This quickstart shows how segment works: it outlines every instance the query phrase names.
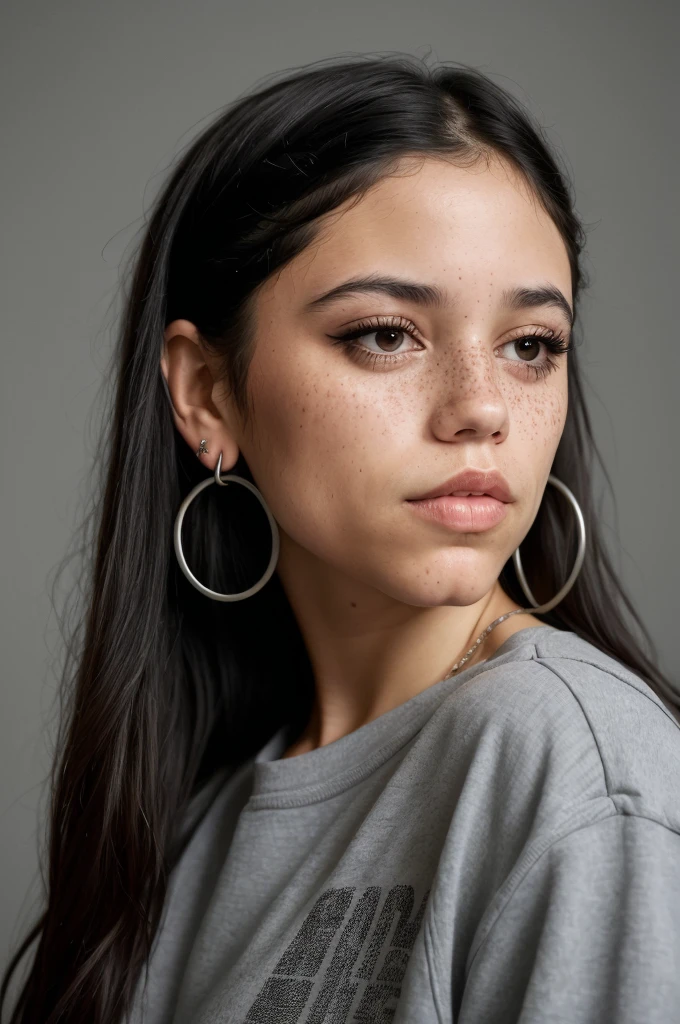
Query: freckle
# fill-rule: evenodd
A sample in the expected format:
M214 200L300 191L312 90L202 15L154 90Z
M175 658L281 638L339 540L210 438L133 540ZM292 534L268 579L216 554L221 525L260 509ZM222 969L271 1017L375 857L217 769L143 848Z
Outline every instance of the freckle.
M352 601L351 603L350 601L351 607L355 608L357 607L356 603Z

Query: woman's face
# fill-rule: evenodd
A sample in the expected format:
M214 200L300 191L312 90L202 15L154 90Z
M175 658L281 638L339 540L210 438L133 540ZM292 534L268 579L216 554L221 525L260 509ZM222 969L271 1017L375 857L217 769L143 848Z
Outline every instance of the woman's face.
M234 437L281 530L280 570L328 573L331 566L342 576L409 605L466 605L480 600L493 586L504 564L527 533L537 513L566 417L568 355L550 352L544 340L569 341L570 317L557 301L532 296L533 305L514 304L509 292L548 288L572 305L571 274L566 248L555 226L515 172L497 158L465 169L441 159L427 158L402 163L405 174L384 179L351 208L350 202L322 219L319 239L264 284L256 295L256 340L249 378L254 414L252 425ZM430 518L409 503L466 468L501 471L513 497L502 520L488 527L463 508L464 522L455 527ZM371 277L428 287L430 298L361 287L320 302L319 298L349 281ZM217 388L213 397L229 423L235 422L224 394ZM338 337L361 324L365 335L343 344Z

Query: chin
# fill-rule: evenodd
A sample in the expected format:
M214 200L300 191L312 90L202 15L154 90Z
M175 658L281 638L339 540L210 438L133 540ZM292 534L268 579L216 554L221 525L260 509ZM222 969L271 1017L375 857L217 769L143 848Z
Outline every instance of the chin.
M456 606L469 606L482 600L497 582L498 574L489 573L480 578L480 572L472 573L436 569L432 568L429 573L421 572L414 573L410 581L401 576L398 580L385 581L380 588L396 600L409 605L420 607Z

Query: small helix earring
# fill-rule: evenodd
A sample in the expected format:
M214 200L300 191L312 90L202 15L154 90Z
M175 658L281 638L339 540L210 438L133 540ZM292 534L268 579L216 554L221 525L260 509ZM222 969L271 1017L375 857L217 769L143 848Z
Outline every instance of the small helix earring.
M280 542L278 527L259 489L249 481L237 474L221 474L222 453L220 452L214 475L202 481L191 490L179 507L174 526L174 543L176 556L182 571L191 584L207 597L222 602L239 601L251 596L261 589L271 577L278 561ZM272 549L269 563L262 577L252 586L244 591L232 594L224 594L210 589L202 584L191 571L184 556L181 539L182 522L188 507L195 497L203 490L214 483L220 486L227 486L229 482L240 483L251 491L261 503L267 516L272 533ZM207 452L202 438L200 451Z

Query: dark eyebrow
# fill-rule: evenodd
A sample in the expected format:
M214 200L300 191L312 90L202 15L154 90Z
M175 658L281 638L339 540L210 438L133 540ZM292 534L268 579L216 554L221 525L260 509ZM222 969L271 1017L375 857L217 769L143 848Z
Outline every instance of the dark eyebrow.
M315 311L340 298L353 294L365 292L380 292L391 297L437 308L445 306L447 302L447 294L437 287L409 281L375 275L347 280L307 303L305 307L305 311Z
M562 312L570 326L573 326L574 316L570 305L564 295L556 286L549 284L543 286L532 288L516 287L503 292L501 298L506 307L515 310L544 306L549 306L557 308Z
M365 277L350 279L311 300L304 307L307 312L319 311L334 301L347 296L365 292L378 292L386 295L436 309L454 305L452 300L445 291L436 286L377 275L370 275ZM539 306L551 306L560 309L570 325L573 325L573 314L570 305L561 291L553 285L549 284L544 286L529 288L520 286L503 291L502 300L506 307L515 310Z

